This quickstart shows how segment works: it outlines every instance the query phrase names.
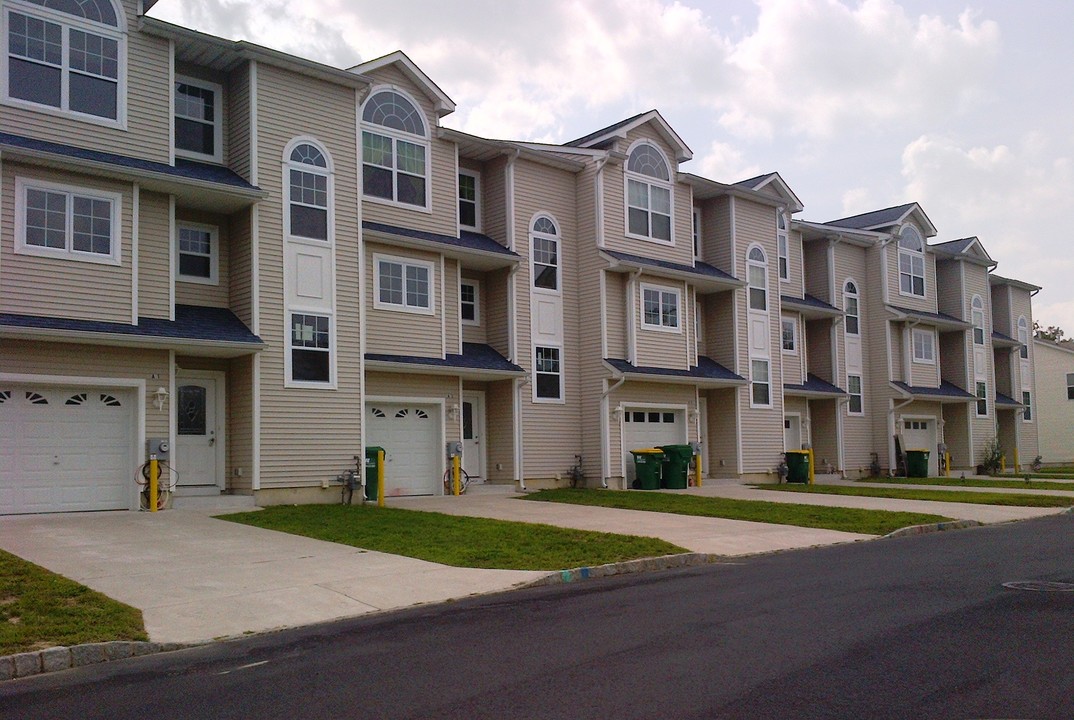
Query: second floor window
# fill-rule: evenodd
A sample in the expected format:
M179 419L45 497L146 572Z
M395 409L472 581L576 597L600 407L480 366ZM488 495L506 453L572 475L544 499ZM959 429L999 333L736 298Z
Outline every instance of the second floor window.
M460 226L476 230L480 227L479 222L479 181L477 175L469 171L460 171L458 175L458 202L459 222Z
M747 260L747 276L749 287L749 310L767 311L767 262L764 252L758 247L753 247L748 251Z
M535 219L532 230L533 284L535 288L554 291L558 291L559 247L557 227L550 218L542 216Z
M976 389L976 415L980 417L987 416L988 412L987 407L987 383L978 380L975 385Z
M914 329L912 332L912 344L913 358L914 362L930 364L935 363L934 336L931 331Z
M119 265L121 257L119 235L121 195L94 189L73 187L41 181L16 178L16 253L108 264Z
M221 113L222 89L220 85L190 78L177 78L174 91L174 126L176 155L219 162L222 160L222 130Z
M848 335L860 335L860 322L859 299L858 291L855 283L851 281L847 281L844 287L844 308L846 313L845 322L845 330Z
M405 205L424 208L428 206L428 146L425 120L417 105L394 89L375 92L366 102L362 116L363 125L362 138L363 192L367 196Z
M479 296L478 285L473 282L464 282L460 284L460 314L463 325L480 325L479 304Z
M849 400L848 405L848 413L858 415L863 414L862 378L858 375L848 375L847 380Z
M898 246L900 293L924 298L925 294L924 246L922 238L915 228L908 226L901 231Z
M177 228L177 250L178 254L177 279L184 281L206 284L218 284L218 229L212 226L190 223L180 223Z
M642 285L643 326L652 329L679 330L679 294L678 290Z
M294 147L289 157L289 169L288 173L289 187L289 234L293 237L317 240L329 240L330 197L328 160L324 153L311 143L301 143Z
M782 211L777 211L777 234L779 279L784 280L789 279L789 255L787 229L785 216Z
M782 318L781 327L782 351L790 353L797 353L797 323L795 319L791 318Z
M668 164L663 155L655 146L642 142L631 151L627 164L627 231L632 236L668 243L672 243L672 209L670 172Z
M399 258L391 258L375 257L375 284L374 307L426 314L434 313L432 274L434 266L429 262Z

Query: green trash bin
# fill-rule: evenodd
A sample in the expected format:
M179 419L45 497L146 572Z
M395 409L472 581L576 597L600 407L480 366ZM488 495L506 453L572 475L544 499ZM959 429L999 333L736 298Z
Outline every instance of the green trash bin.
M787 482L804 483L809 483L809 452L802 450L790 450L785 452L786 462L788 467Z
M926 449L908 449L906 452L906 468L908 477L921 478L927 478L929 475L929 463L930 451Z
M673 445L659 446L665 456L662 465L662 479L661 486L670 489L684 489L688 487L689 464L693 454L693 448L689 445L677 444Z
M374 502L378 500L379 456L379 452L386 452L383 447L375 446L368 446L365 450L365 499Z
M661 479L661 467L664 457L663 451L657 448L644 448L630 451L633 457L636 477L634 484L635 489L652 490L660 489Z

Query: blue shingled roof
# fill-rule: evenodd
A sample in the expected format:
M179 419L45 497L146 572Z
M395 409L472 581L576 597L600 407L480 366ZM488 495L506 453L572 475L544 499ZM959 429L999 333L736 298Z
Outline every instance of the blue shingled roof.
M769 178L776 173L768 172L757 176L733 183L736 186L745 187L753 190L761 181Z
M626 119L620 121L582 137L563 143L567 146L580 147L589 141L602 136L613 132L634 122L643 116L654 110L648 110Z
M693 274L712 279L738 281L735 277L707 263L697 262L694 266L604 249L604 253L618 260L629 263Z
M1012 347L1016 347L1022 345L1017 340L1007 335L994 330L991 335L994 344L1007 345Z
M935 313L926 311L922 311L893 305L888 305L889 308L903 314L926 321L931 321L935 323L959 325L965 327L970 327L970 324L963 321L953 316L943 313Z
M901 381L892 381L893 384L903 390L916 396L934 397L938 399L951 399L973 401L977 400L976 396L971 394L948 381L942 379L940 387L911 386Z
M897 223L916 203L909 203L902 205L883 209L826 222L825 225L844 227L855 229L864 229L872 227L881 227Z
M784 392L792 395L799 394L820 394L836 396L843 396L847 395L846 391L810 373L807 376L807 382L803 384L784 384Z
M1007 395L997 392L995 398L995 404L997 408L1021 409L1025 406Z
M687 370L647 366L636 366L623 359L606 358L605 362L612 366L617 371L623 373L696 379L700 381L714 380L745 383L746 380L710 358L703 356L698 356L698 365Z
M823 311L837 315L843 315L843 311L809 294L805 294L804 298L798 298L793 296L783 295L780 296L781 304L787 306L793 306L790 308L799 307Z
M480 370L502 373L524 374L525 372L521 367L511 362L489 345L474 343L463 343L462 354L448 354L443 358L371 353L365 355L367 361L395 363L428 367L432 368Z
M263 345L262 340L250 331L234 313L225 308L175 305L175 321L163 319L140 317L137 325L121 323L11 314L0 314L0 325L5 327L63 331L74 333L115 334L136 337L248 344L255 348Z
M935 244L930 246L932 249L947 255L958 255L965 251L978 238L974 237L969 237Z
M0 132L0 147L14 148L59 155L75 159L112 165L117 167L172 176L178 178L218 184L240 189L259 192L259 188L250 184L240 176L226 167L177 158L174 166L163 163L40 140Z
M400 227L369 221L363 221L363 229L387 234L411 238L444 245L465 250L473 250L503 255L507 257L520 258L517 254L497 242L489 236L466 230L462 230L459 237Z

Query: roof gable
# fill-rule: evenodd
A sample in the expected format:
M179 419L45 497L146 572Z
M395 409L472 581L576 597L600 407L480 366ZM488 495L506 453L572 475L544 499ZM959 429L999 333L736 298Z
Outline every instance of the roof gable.
M826 225L866 230L882 230L895 227L912 219L923 229L925 237L931 237L937 235L937 230L918 203L914 202L826 222Z
M997 264L988 254L977 237L971 237L945 242L930 246L933 251L941 255L966 260L983 266L992 267Z
M682 139L658 112L654 109L619 122L604 128L581 138L564 143L568 146L588 148L596 146L610 139L625 139L630 131L640 126L651 123L660 135L673 149L678 162L684 162L693 158L693 153Z
M442 117L453 112L456 108L454 101L403 52L396 51L389 54L349 68L350 72L357 74L366 74L388 66L394 66L421 89L432 102L438 117Z
M786 201L788 211L792 213L801 212L805 207L790 187L777 172L772 172L735 183L736 186L743 187L756 191L765 192Z

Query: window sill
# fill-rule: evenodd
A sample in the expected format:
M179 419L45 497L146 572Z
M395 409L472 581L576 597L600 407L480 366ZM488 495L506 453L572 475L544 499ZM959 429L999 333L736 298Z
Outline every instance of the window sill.
M644 330L672 334L682 334L682 330L681 327L672 327L653 325L642 322L641 327Z
M643 236L627 232L625 234L626 238L638 240L655 244L667 247L671 247L675 246L674 235L671 240L663 240L647 236Z
M174 155L178 158L182 158L194 161L220 165L224 165L222 154L212 155L198 153L177 148L174 148Z
M118 267L122 265L121 256L113 255L100 255L92 253L83 253L62 249L46 248L17 243L13 254L47 258L62 261L69 261Z
M430 316L436 316L435 308L431 307L427 309L384 303L380 301L374 301L373 305L374 309L389 312L398 312L417 315Z
M125 98L119 97L121 108L118 119L111 119L75 111L61 109L53 106L40 104L9 97L4 97L0 102L1 104L26 110L110 128L126 132L127 127L125 114L122 109L125 104Z
M428 196L424 206L415 205L402 202L365 194L363 193L361 197L363 202L370 202L375 204L428 214L433 214L431 209Z
M209 286L219 286L219 282L218 278L205 278L194 276L177 275L174 280L178 283L185 283Z

